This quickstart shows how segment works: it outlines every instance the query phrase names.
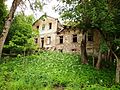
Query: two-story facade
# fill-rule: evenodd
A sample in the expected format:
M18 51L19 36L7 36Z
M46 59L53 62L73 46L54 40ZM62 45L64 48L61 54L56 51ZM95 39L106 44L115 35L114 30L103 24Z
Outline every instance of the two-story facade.
M66 25L63 29L57 32L57 39L58 43L56 43L56 46L57 50L65 52L79 52L80 54L81 47L80 49L81 45L82 35L81 30L77 28L72 28L67 26ZM87 33L86 38L87 36L86 40L87 44L86 42L87 46L86 44L86 49L89 55L90 54L94 53L94 54L98 52L100 41L99 42L100 38L100 35L97 30L90 31L90 29Z
M33 28L37 29L38 31L39 29L39 35L37 39L36 37L36 42L39 46L40 48L44 48L50 50L57 50L63 52L79 52L80 54L80 48L82 36L81 30L76 28L73 28L66 26L61 25L59 21L58 20L58 19L51 17L48 16L43 19L39 19L33 24ZM87 38L87 48L86 48L88 53L93 53L93 51L96 52L99 47L99 34L95 29L94 32L88 31Z
M45 17L41 20L42 19L37 20L33 25L33 28L37 29L38 31L39 29L39 35L37 39L37 42L36 42L39 46L41 48L50 49L55 48L56 42L57 33L56 33L58 29L58 27L60 27L61 26L58 20L58 19L48 16L46 17Z

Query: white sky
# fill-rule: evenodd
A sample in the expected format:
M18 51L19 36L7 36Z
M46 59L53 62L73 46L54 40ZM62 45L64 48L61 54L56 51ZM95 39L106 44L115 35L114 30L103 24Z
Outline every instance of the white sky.
M50 0L50 2L48 4L43 7L43 8L43 12L39 12L36 13L36 15L34 15L37 20L42 14L43 16L43 13L44 12L49 16L57 18L59 18L59 14L52 9L53 7L53 6L57 5L58 1L57 3L57 0ZM29 8L26 8L25 13L27 15L33 14L32 10L30 10L28 1L26 4L26 6ZM14 0L7 0L6 4L7 4L9 10L12 4L12 1ZM21 11L20 10L20 8L17 8L17 12Z

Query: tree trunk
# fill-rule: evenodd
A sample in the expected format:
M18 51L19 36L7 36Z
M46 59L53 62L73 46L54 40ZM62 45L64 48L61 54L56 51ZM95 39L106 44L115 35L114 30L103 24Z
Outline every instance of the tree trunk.
M97 63L96 64L96 69L98 69L99 71L100 67L102 58L101 59L102 54L100 50L99 50Z
M81 48L81 59L83 64L88 64L88 59L86 49L86 31L84 30L82 30L82 35Z
M115 82L118 83L120 82L120 59L119 58L112 49L110 49L112 53L115 57L117 62L116 71L116 75Z
M98 29L100 33L103 37L103 38L105 41L112 54L113 54L116 59L117 63L116 70L116 80L115 78L116 83L119 83L120 81L120 59L119 58L109 45L107 42L107 39L106 39L104 34L101 29Z
M16 10L18 5L19 5L22 0L14 0L12 4L11 8L7 17L4 25L2 34L0 36L0 58L1 58L3 47L7 36L9 31L9 29L11 25L14 15L14 14Z
M118 60L116 68L116 83L119 83L120 81L120 60Z
M95 60L94 49L94 44L92 49L93 49L92 57L93 61L93 64L92 62L94 68L95 64Z
M107 59L108 60L112 63L113 62L112 58L112 54L111 50L108 50L108 54Z

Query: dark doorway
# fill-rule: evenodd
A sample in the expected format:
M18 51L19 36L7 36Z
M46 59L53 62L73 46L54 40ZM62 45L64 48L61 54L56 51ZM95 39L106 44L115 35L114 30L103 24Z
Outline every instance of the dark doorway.
M60 38L60 44L63 44L63 36L59 36Z
M41 48L45 47L44 46L44 38L41 38Z

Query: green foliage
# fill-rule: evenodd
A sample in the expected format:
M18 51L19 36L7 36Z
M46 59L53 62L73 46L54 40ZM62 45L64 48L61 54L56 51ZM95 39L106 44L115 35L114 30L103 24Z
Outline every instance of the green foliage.
M105 42L103 41L101 41L100 46L100 50L102 54L103 52L103 54L108 52L108 48Z
M67 21L68 22L72 22L77 23L75 25L81 29L90 29L91 27L91 21L90 23L91 17L91 10L92 8L91 1L87 0L83 1L73 0L61 0L64 2L64 6L60 6L59 10L60 10L61 15L62 19L66 22Z
M77 24L71 23L69 23L73 26L75 25L81 29L86 30L96 30L100 31L102 41L99 48L104 55L108 51L110 47L114 53L119 57L120 55L120 22L120 1L118 0L59 0L61 1L65 4L61 7L60 8L61 16L69 25L68 21L70 22L74 22ZM114 58L116 57L111 57Z
M4 0L1 0L0 3L0 34L1 34L3 26L5 21L5 16L6 18L7 12L6 7L4 3Z
M16 15L11 26L10 31L7 38L6 42L6 46L4 46L4 51L6 51L6 50L12 53L21 54L24 52L32 52L32 50L35 50L37 48L34 41L34 37L37 35L35 31L35 30L32 29L33 17L34 16L26 16L22 14L17 14L19 15Z
M20 54L17 58L13 58L9 59L10 58L3 59L3 61L0 66L0 88L1 90L5 89L10 90L12 89L17 90L34 90L32 89L39 90L37 89L44 90L52 90L56 88L63 88L66 90L82 90L80 89L87 90L110 90L107 88L110 88L113 83L114 85L114 72L109 70L102 70L98 71L96 70L92 67L88 65L85 65L81 64L79 55L63 53L53 52L42 52L35 55L27 56L25 57L21 57ZM113 87L111 88L116 88L116 90L117 90L117 87Z

